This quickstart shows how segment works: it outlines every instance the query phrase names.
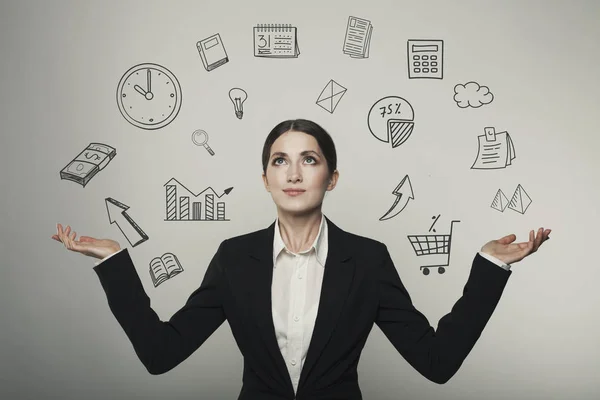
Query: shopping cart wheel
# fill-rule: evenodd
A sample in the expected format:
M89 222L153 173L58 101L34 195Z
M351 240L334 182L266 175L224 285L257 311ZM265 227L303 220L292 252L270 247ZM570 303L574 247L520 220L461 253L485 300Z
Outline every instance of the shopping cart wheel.
M439 274L443 274L445 272L445 268L441 267L439 267L438 270Z
M429 272L429 268L425 267L424 269L423 267L423 273L424 275L428 275L430 271Z

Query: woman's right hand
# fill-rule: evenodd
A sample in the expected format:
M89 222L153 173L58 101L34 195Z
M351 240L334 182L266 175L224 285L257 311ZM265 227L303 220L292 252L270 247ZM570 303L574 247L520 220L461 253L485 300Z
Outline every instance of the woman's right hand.
M63 243L65 247L69 250L81 253L81 254L101 259L113 254L121 249L119 243L110 239L98 239L87 236L80 236L79 240L76 240L76 232L71 232L71 227L68 225L64 231L61 224L57 224L57 234L52 235L52 239Z

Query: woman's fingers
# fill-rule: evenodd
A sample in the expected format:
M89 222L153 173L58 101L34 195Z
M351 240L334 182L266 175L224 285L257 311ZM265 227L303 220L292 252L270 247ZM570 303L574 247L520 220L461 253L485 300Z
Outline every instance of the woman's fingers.
M512 234L510 234L498 239L498 241L499 243L504 244L509 244L515 241L516 239L516 235Z

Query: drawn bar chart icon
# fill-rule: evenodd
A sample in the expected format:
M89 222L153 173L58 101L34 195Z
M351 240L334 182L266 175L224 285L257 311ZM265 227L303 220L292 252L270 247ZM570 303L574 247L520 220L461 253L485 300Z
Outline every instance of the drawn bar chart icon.
M226 217L225 201L217 201L225 195L230 193L233 187L226 188L219 196L210 186L196 195L173 177L165 184L166 216L165 221L230 221Z

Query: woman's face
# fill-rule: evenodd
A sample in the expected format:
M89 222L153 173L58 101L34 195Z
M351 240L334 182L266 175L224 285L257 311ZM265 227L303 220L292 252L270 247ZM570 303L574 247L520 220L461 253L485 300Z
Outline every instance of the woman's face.
M314 137L305 133L296 131L288 131L280 136L272 145L266 171L263 177L265 188L270 192L279 212L289 213L296 215L308 214L320 208L326 191L332 190L335 186L339 175L337 170L330 176L326 160L322 153L317 141Z

